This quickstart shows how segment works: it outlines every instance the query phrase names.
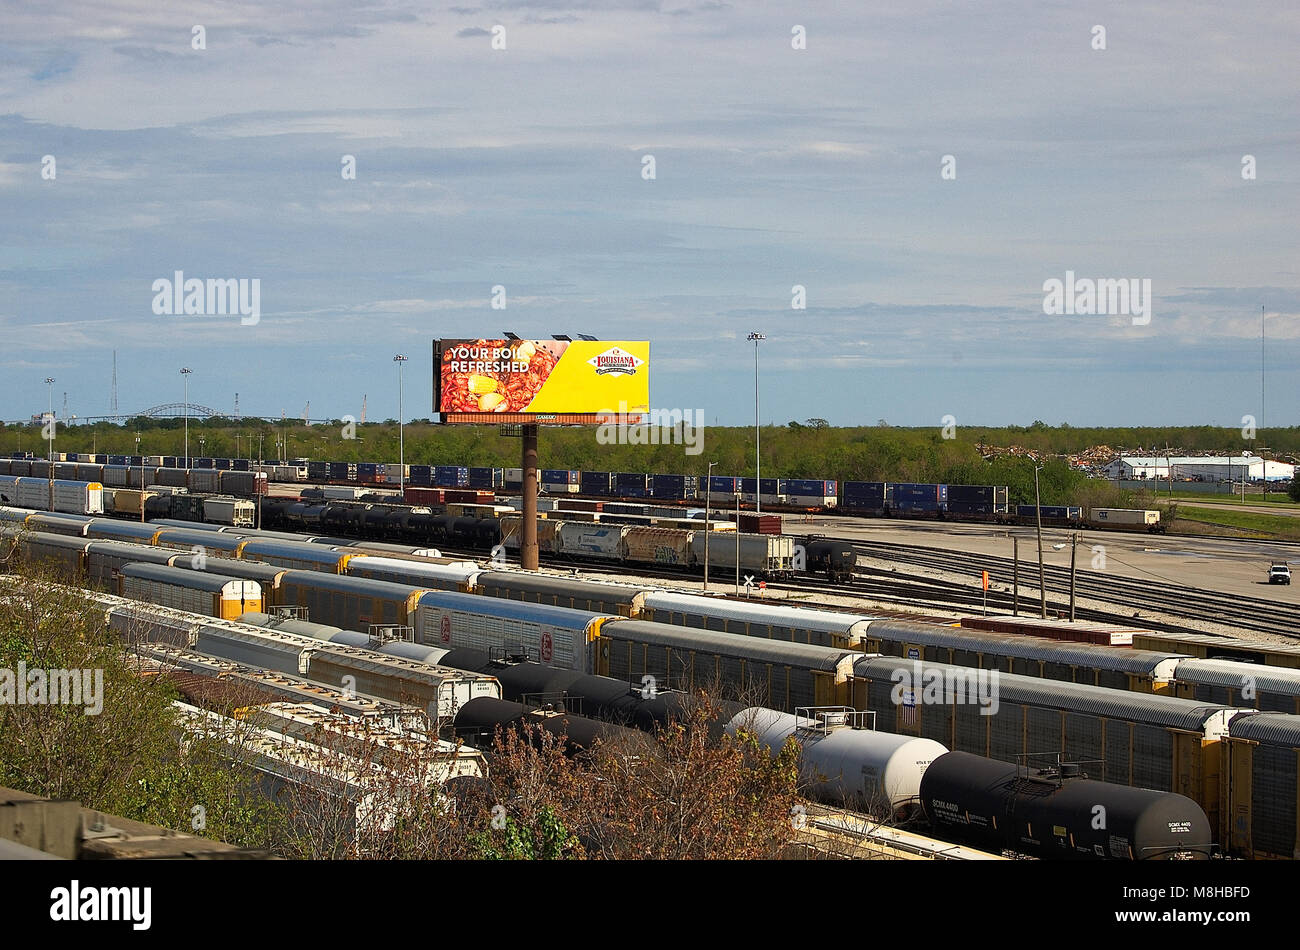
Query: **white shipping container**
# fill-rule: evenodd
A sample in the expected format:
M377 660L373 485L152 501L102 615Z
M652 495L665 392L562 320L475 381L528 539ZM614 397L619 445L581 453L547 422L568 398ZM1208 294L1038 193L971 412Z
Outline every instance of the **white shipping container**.
M1128 525L1155 525L1160 523L1160 514L1158 510L1095 508L1092 511L1092 519L1098 523Z
M788 496L781 494L771 494L765 493L761 495L761 503L765 505L784 505L788 503ZM749 503L753 503L760 497L753 493L743 493L742 500Z
M504 471L504 481L508 483L518 483L522 482L522 468L506 468Z
M368 489L359 488L351 486L335 486L327 485L322 487L322 491L324 499L355 500L368 491Z
M837 503L837 496L793 495L784 496L787 504L803 507L835 507Z
M403 478L409 481L409 466L404 466L399 464L391 463L384 466L388 482L397 482Z

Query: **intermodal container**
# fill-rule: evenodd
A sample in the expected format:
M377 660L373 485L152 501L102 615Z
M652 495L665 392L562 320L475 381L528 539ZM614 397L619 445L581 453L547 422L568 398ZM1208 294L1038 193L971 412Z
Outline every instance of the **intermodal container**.
M451 488L468 487L469 471L467 467L459 466L434 466L433 471L433 484L438 487Z
M426 465L410 465L410 476L408 480L408 484L419 486L432 486L433 470L432 466Z
M649 476L644 473L614 473L614 495L621 497L634 497L638 498L649 497Z
M491 489L502 487L504 483L504 469L489 467L469 467L468 487L482 489Z
M583 470L580 477L580 490L582 494L590 495L607 496L612 495L613 479L613 473L605 471L593 471Z
M767 534L780 535L782 531L782 519L780 515L748 513L741 512L737 528L742 532L756 534Z
M738 494L741 489L741 478L729 476L707 476L707 484L708 493L714 495L731 495Z

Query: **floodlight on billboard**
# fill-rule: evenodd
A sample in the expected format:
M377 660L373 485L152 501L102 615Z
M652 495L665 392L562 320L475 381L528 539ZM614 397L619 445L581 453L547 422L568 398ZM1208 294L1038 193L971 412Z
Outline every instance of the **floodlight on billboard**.
M574 424L616 422L638 423L649 410L649 341L477 339L434 341L434 409L445 422Z

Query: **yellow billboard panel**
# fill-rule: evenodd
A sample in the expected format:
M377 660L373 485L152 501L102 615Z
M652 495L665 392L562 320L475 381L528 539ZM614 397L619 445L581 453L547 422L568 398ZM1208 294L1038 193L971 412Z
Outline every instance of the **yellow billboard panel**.
M537 417L570 417L616 414L629 416L649 411L649 341L584 341L479 339L475 340L442 340L434 342L435 384L435 409L448 421L535 421ZM485 413L496 418L483 419ZM559 421L584 421L566 418Z

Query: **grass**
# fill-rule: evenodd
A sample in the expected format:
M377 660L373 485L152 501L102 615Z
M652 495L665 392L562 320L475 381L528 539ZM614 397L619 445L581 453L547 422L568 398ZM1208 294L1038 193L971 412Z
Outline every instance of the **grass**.
M1300 510L1300 504L1290 500L1284 490L1270 492L1266 503L1262 493L1252 494L1248 492L1244 502L1239 495L1201 493L1197 492L1175 492L1172 496L1173 501L1211 503L1222 506L1262 506L1275 507L1281 510ZM1156 500L1164 501L1169 500L1171 496L1162 492L1156 496Z
M1201 526L1220 526L1240 533L1235 536L1285 540L1300 540L1300 519L1291 516L1239 511L1235 511L1225 508L1202 508L1184 504L1178 505L1177 516L1172 528L1183 533L1204 533Z

